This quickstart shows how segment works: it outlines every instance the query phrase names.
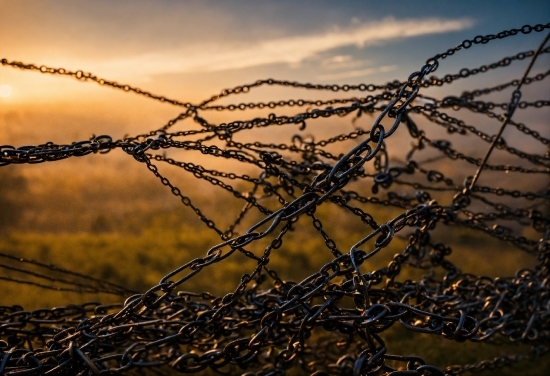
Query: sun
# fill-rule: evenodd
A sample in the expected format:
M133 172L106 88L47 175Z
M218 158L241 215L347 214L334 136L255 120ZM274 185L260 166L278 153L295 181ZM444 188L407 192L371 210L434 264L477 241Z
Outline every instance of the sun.
M9 97L11 95L12 91L11 87L8 85L0 85L0 97L5 98Z

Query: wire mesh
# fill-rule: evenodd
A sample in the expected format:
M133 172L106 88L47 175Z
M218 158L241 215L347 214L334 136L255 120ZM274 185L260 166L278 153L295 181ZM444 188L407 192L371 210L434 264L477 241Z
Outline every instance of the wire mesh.
M154 131L117 140L105 135L66 145L51 143L20 147L0 145L0 166L58 161L68 158L123 151L147 168L195 216L220 237L220 243L175 269L144 293L75 271L1 252L0 269L20 272L30 279L0 276L2 280L62 291L98 292L126 297L124 305L91 303L28 311L19 306L0 306L0 375L115 375L135 372L276 375L309 373L315 375L450 375L497 369L547 354L550 335L550 229L548 180L550 157L548 132L537 130L537 125L548 126L543 114L549 100L522 101L522 88L543 83L550 71L530 74L532 64L540 55L550 53L546 37L538 50L524 52L438 79L434 74L441 62L464 49L480 48L494 40L547 31L549 24L507 30L494 35L478 36L431 58L405 81L396 80L383 85L320 85L269 79L228 89L197 104L179 101L80 71L2 60L2 66L76 78L182 107L183 112ZM532 346L527 353L504 355L472 364L450 365L444 368L426 364L421 354L393 354L388 332L397 325L418 336L426 334L459 342L522 343ZM456 234L465 229L488 242L478 242L475 252L481 253L497 244L509 244L536 262L535 268L521 267L514 276L486 277L461 271L452 251L461 241ZM225 228L218 224L232 214L219 209L212 218L187 193L160 171L168 164L231 194L242 207ZM299 282L281 276L284 271L274 269L269 261L285 248L287 239L301 241L317 235L325 246L303 252L324 255L330 260ZM186 282L238 255L251 259L254 265L227 294L217 297L206 291L187 291ZM291 99L279 101L220 104L221 100L275 85L345 95L330 99ZM523 77L484 88L455 93L453 83L525 61L531 61ZM319 139L314 126L321 122L336 122L350 118L356 126L353 131ZM205 113L244 113L249 110L276 111L264 116L221 123L209 122ZM168 157L174 149L179 157L192 150L226 163L228 170L201 165L199 159ZM272 132L271 142L262 142L246 135L261 128ZM535 127L513 119L515 111L530 111ZM510 102L498 103L486 98L512 89ZM441 86L446 96L427 96L422 91ZM174 130L182 121L193 121L198 127L178 131ZM367 130L356 125L366 116L373 125ZM288 128L299 129L289 142L283 141ZM306 126L315 136L304 136ZM482 145L473 152L468 144ZM514 139L527 140L517 147ZM504 129L514 132L504 138ZM239 184L249 184L245 193Z

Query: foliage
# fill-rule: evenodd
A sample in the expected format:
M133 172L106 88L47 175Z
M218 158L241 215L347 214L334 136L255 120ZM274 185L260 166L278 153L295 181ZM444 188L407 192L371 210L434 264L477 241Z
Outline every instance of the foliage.
M0 252L23 258L54 264L91 276L118 283L137 291L144 291L158 282L163 275L189 260L204 255L209 248L219 242L218 236L208 228L182 225L178 214L164 214L155 216L144 231L137 235L115 232L56 234L14 232L0 240ZM395 354L412 355L421 354L428 363L443 367L454 364L456 358L470 363L502 355L528 351L528 345L504 343L498 346L485 343L458 343L436 336L411 332L396 324L383 337L389 345L388 351ZM269 267L277 271L282 279L299 281L318 269L332 257L317 231L307 229L312 227L307 216L293 225L300 230L289 232L281 248L271 254ZM513 272L519 265L532 266L536 261L503 244L480 247L481 237L467 230L452 229L457 237L469 240L453 250L458 265L466 270L482 274L495 276ZM68 300L76 304L91 301L100 301L105 304L122 302L124 298L119 296L38 289L34 286L1 281L3 294L0 305L21 305L27 310L62 305ZM221 296L231 291L243 273L254 269L254 261L237 253L222 261L223 267L208 268L184 284L183 289L189 291L208 291L216 296ZM344 244L362 237L361 226L333 234L337 244ZM534 375L550 366L550 360L540 359L535 366L529 365L530 373ZM33 281L41 279L8 270L2 270L5 276ZM524 363L498 371L502 375L511 375L524 370ZM408 268L402 271L400 278L416 278L421 272L412 268ZM406 244L404 239L394 238L392 244L395 251ZM391 260L391 250L385 249L388 253L376 260ZM499 259L497 270L493 263L483 261ZM2 265L18 265L0 259ZM378 261L371 269L384 266ZM321 211L317 214L322 218L326 214Z

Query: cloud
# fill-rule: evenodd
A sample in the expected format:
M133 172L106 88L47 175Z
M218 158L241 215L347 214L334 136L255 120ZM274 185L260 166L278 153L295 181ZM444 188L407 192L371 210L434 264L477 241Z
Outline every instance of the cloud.
M337 48L356 45L359 49L373 45L423 35L444 33L466 29L473 25L473 21L467 18L455 19L428 18L422 19L397 19L389 17L377 22L362 23L354 22L346 29L334 27L327 31L311 35L301 35L248 43L232 41L216 42L208 42L200 46L195 45L191 46L177 47L173 49L104 60L91 63L86 61L74 61L75 66L89 70L108 79L129 79L142 81L157 75L175 73L192 73L211 72L250 68L275 64L285 64L296 66L305 61ZM369 69L361 71L349 72L347 77L371 74Z
M363 77L374 74L392 71L397 69L397 65L387 65L383 66L363 69L359 70L345 71L344 72L327 74L318 76L317 79L324 81L334 81L343 79L347 79L359 77Z

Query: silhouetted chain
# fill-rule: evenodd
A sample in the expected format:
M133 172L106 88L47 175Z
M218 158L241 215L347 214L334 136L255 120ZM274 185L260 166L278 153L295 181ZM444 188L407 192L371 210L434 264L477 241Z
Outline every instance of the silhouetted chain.
M133 369L153 369L159 372L194 373L211 370L225 374L284 375L291 369L317 375L451 375L497 369L547 354L550 337L550 226L548 188L537 190L534 179L528 190L508 187L475 184L476 178L468 175L462 185L443 173L446 163L456 159L496 173L519 173L522 179L548 178L550 157L535 150L523 151L443 110L469 110L512 125L535 141L548 147L548 138L523 124L511 120L514 108L539 111L548 105L548 100L520 101L515 94L512 104L481 101L479 97L514 86L519 93L521 86L545 80L547 72L487 88L438 99L419 94L419 89L445 85L550 52L550 46L522 53L439 79L433 75L442 60L464 49L498 39L550 29L549 24L507 30L494 35L478 36L431 58L404 82L393 81L383 85L322 85L267 79L225 90L197 104L182 102L82 72L2 60L2 65L71 77L130 92L181 107L186 110L154 131L117 140L105 135L65 145L50 142L34 146L0 146L0 165L40 163L121 149L143 165L222 240L203 254L172 270L146 292L140 293L65 269L30 260L20 259L21 265L8 264L20 260L14 255L0 254L6 261L0 268L25 274L29 280L8 276L1 279L64 291L99 292L130 296L120 306L95 303L29 311L18 306L0 307L0 375L117 375ZM397 323L407 330L457 341L522 343L532 345L530 353L501 356L477 363L439 368L428 364L420 357L391 354L393 344L384 342L384 332ZM507 242L538 258L536 269L520 268L513 277L490 278L462 272L449 258L452 240L437 232L448 227L454 231L469 228L485 237ZM293 230L302 229L304 216L329 252L330 261L300 282L284 280L270 264ZM166 163L224 190L244 204L225 231L181 189L159 171ZM238 252L257 264L230 292L219 298L207 292L182 291L187 280ZM300 132L315 119L351 116L356 130L317 141L311 136L295 135L290 142L238 141L236 136L256 128L297 125ZM373 94L325 100L291 100L214 105L221 98L247 93L262 85L342 92L357 91ZM514 163L494 164L451 147L451 141L430 137L431 123L445 128L450 138L473 135L503 151ZM293 115L270 115L212 125L204 116L205 111L263 110L284 107L307 108ZM211 168L164 155L169 149L195 152L243 166L240 172ZM393 135L400 126L407 128L412 144L404 162L391 157ZM171 132L172 126L185 119L193 120L199 128ZM369 130L355 126L361 115L378 115ZM375 267L372 261L391 251L395 252L385 267ZM253 210L263 218L240 232ZM410 280L404 269L428 271L423 276ZM396 215L379 216L372 206L383 206ZM414 160L429 145L433 152L425 161ZM333 207L340 213L327 220L322 210ZM348 231L349 251L342 248L340 236ZM351 218L359 225L355 231L343 218ZM244 193L236 182L253 186ZM42 268L40 272L24 269L29 266ZM226 219L230 214L220 211L216 213Z

